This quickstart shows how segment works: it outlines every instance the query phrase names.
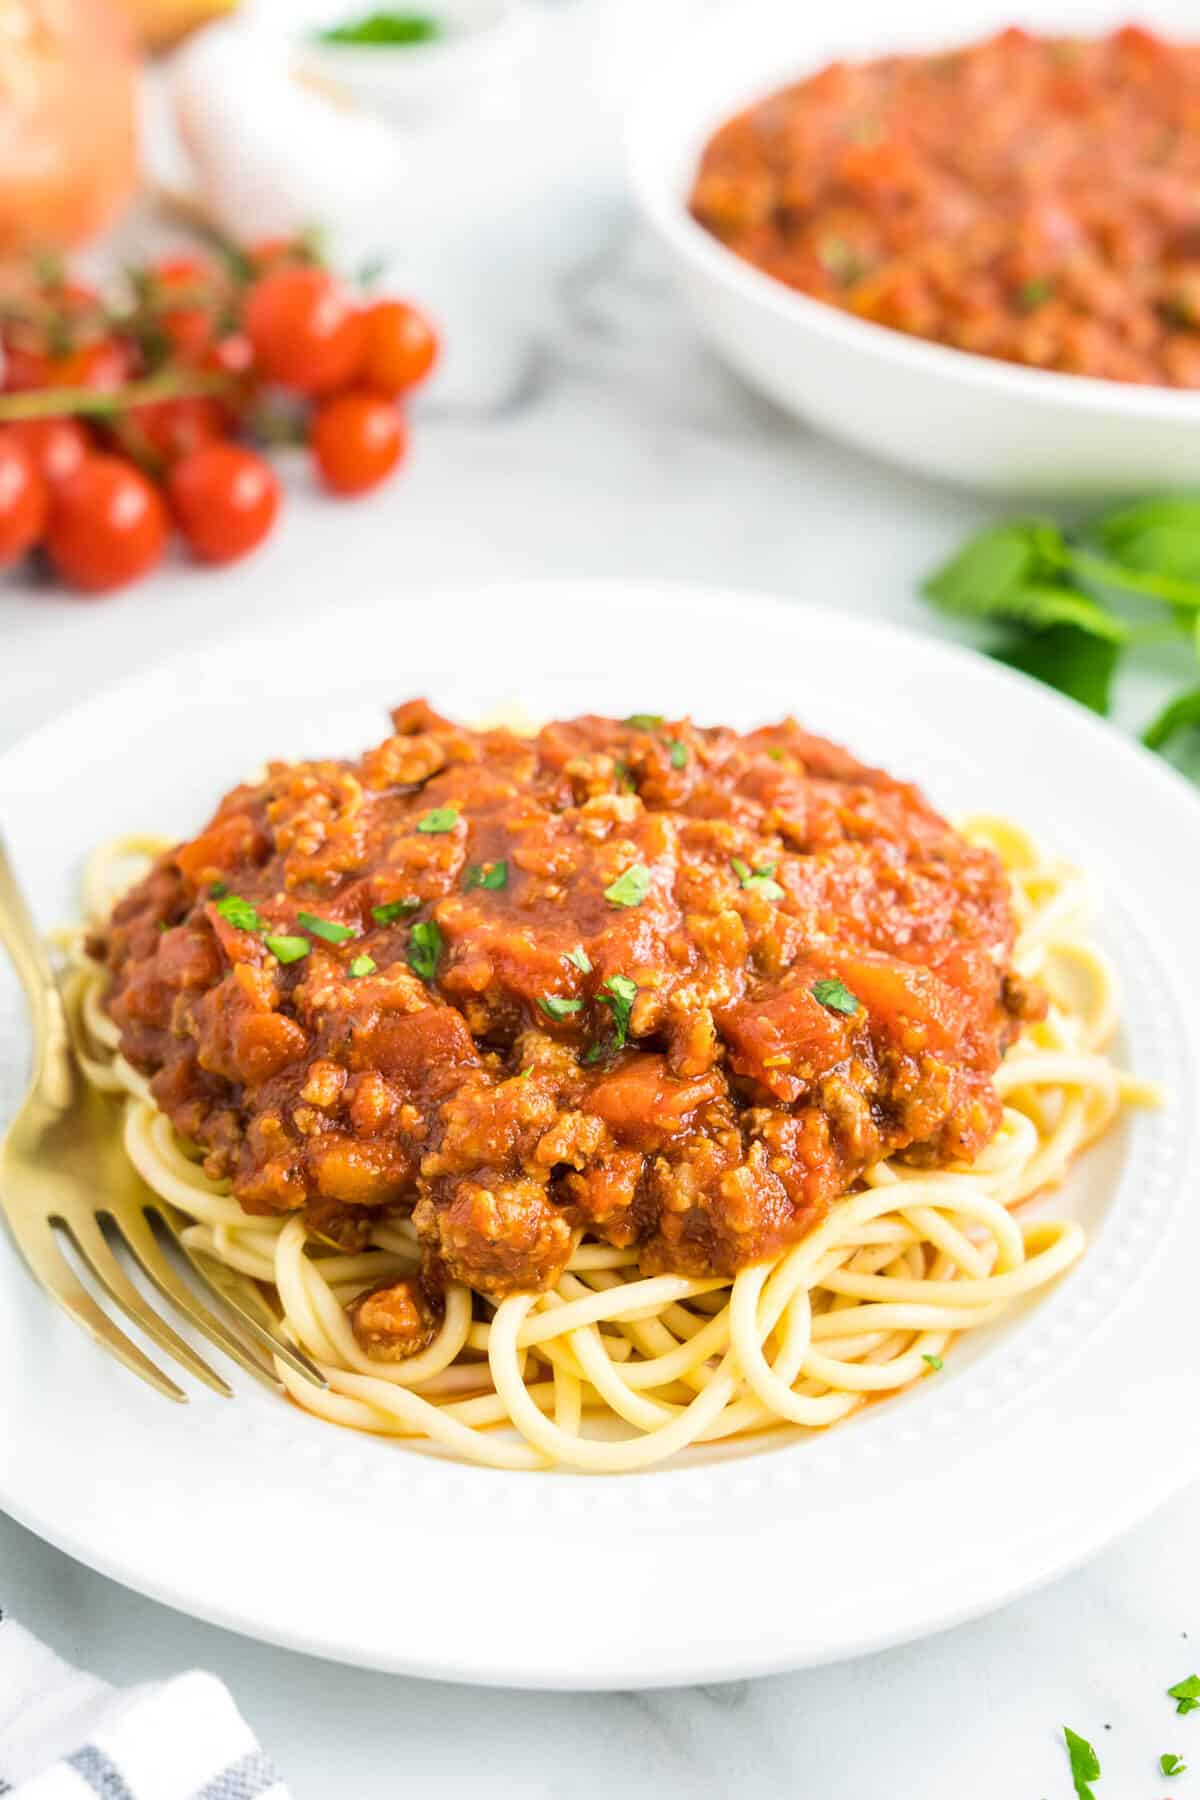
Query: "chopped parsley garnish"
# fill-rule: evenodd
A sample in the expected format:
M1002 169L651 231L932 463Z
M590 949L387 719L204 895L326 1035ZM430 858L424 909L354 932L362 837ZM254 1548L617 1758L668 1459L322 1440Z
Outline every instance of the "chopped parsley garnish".
M766 864L752 871L742 858L736 857L731 859L731 867L743 889L758 893L767 900L776 901L785 897L785 890L774 878L776 863Z
M211 884L208 890L209 898L218 899L224 896L228 893L228 889L227 884L222 881L218 881Z
M1160 1771L1166 1776L1176 1776L1185 1773L1188 1765L1175 1753L1163 1753L1159 1759Z
M785 753L781 747L777 746L768 746L766 753L771 760L778 762L783 761Z
M419 909L421 902L417 897L411 896L386 904L372 907L371 914L374 921L380 925L388 925L405 915Z
M270 934L265 937L266 948L282 963L288 964L301 960L309 954L311 947L309 940L305 937L296 935L274 935Z
M564 960L573 966L585 975L591 973L593 966L582 945L577 945L572 951L565 954Z
M338 944L351 940L359 934L356 928L325 919L317 915L301 910L297 915L298 923L320 939L333 944Z
M1095 1795L1089 1783L1100 1778L1101 1772L1099 1760L1092 1745L1068 1727L1064 1727L1064 1736L1070 1763L1070 1768L1078 1800L1095 1800Z
M368 954L361 954L353 959L349 965L348 972L351 977L358 978L366 976L376 971L377 965L373 959Z
M686 745L680 740L669 740L669 758L671 767L677 770L685 768L688 762L688 754Z
M837 977L818 980L812 987L811 992L818 1002L828 1010L847 1016L854 1014L859 1008L860 1002Z
M627 794L636 792L636 785L632 773L624 762L618 759L614 763L614 774L619 791Z
M944 1366L943 1360L940 1356L926 1353L922 1353L922 1360L925 1361L934 1372L941 1372Z
M583 1003L581 999L552 995L538 996L537 1003L552 1020L560 1021L581 1011Z
M611 1048L618 1051L626 1045L632 1007L638 991L636 984L630 977L615 974L604 983L598 996L601 1003L609 1007L613 1018L614 1034Z
M1048 277L1034 277L1022 284L1017 292L1017 300L1020 310L1027 312L1035 310L1042 305L1051 297L1053 290L1053 283Z
M388 48L405 47L430 41L441 35L442 27L435 18L423 14L377 11L360 18L313 32L315 41L329 44Z
M408 958L410 965L420 978L428 982L433 980L443 947L442 935L435 921L429 920L415 923L411 929Z
M665 722L664 716L645 713L635 713L627 717L623 723L628 727L643 731L653 731L662 727Z
M264 923L253 904L235 894L231 894L217 901L216 910L219 915L237 929L248 931L261 931L265 929Z
M480 888L494 891L506 888L508 876L508 865L505 859L486 866L482 864L470 864L466 870L463 884L465 889Z
M451 832L458 821L459 813L457 807L450 805L432 809L418 820L416 828L418 832L435 835Z
M1200 1707L1200 1676L1193 1674L1168 1689L1167 1694L1177 1702L1176 1710L1178 1714L1184 1715Z
M634 864L604 890L604 898L612 905L622 907L632 907L642 904L649 890L651 873L644 864Z

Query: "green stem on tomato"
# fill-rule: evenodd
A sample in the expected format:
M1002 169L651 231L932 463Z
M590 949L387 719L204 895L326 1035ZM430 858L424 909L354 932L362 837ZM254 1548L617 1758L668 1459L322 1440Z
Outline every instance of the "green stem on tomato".
M22 420L78 415L104 417L120 413L130 408L178 397L227 393L235 387L237 378L218 371L166 371L160 374L106 389L79 387L33 389L0 394L0 424Z
M1200 584L1166 575L1159 575L1131 568L1084 550L1063 546L1048 553L1059 566L1092 581L1191 610L1200 610Z

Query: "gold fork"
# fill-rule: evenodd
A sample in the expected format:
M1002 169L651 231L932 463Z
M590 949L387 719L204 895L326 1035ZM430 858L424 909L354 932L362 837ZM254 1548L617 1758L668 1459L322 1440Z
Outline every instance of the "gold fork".
M112 1236L185 1319L242 1368L277 1387L271 1356L278 1356L308 1380L325 1385L319 1370L277 1334L269 1309L227 1269L179 1241L181 1217L142 1181L122 1147L123 1104L97 1091L83 1076L73 1052L66 1009L53 971L0 842L0 940L7 948L27 995L33 1027L33 1073L27 1096L0 1144L0 1204L16 1242L41 1286L104 1348L163 1395L180 1402L189 1396L114 1324L62 1254L61 1233L101 1290L148 1339L216 1393L231 1396L230 1385L149 1305L114 1248ZM206 1292L237 1318L239 1332L203 1304L164 1251L154 1224L157 1220L174 1238Z

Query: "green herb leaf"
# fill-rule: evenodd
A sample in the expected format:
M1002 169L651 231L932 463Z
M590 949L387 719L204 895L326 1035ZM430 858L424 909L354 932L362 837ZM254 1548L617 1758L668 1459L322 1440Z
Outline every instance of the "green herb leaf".
M416 828L418 832L429 834L443 834L451 832L458 821L459 815L457 807L450 805L433 809L418 820Z
M632 907L642 904L649 890L651 876L648 868L642 864L634 864L604 890L604 897L612 905L622 907Z
M268 950L283 964L290 964L307 956L311 948L310 942L306 937L290 935L269 935L264 940Z
M593 966L582 945L578 945L572 951L565 954L564 960L575 967L584 975L591 973Z
M1177 1702L1177 1713L1186 1714L1200 1707L1200 1676L1193 1674L1168 1689L1167 1694Z
M1064 1727L1064 1735L1075 1790L1078 1800L1096 1800L1090 1783L1100 1778L1101 1772L1099 1760L1092 1745L1068 1727Z
M603 985L597 999L611 1010L614 1027L613 1050L618 1050L626 1046L632 1007L638 991L636 983L630 978L620 975L613 975Z
M430 41L440 36L442 28L437 20L427 15L379 11L360 18L314 32L314 40L324 43L365 47L405 47Z
M558 1021L581 1012L583 1000L555 995L538 996L537 1003L551 1019Z
M686 745L680 740L669 740L670 766L679 771L688 765L688 753Z
M944 1366L943 1359L939 1356L931 1354L922 1353L922 1360L925 1361L934 1372L941 1372Z
M1168 1777L1180 1775L1186 1772L1187 1764L1177 1755L1173 1753L1163 1753L1158 1760L1161 1772Z
M361 954L353 959L349 965L348 972L351 978L364 977L376 971L377 965L373 959L368 954Z
M227 884L222 881L218 881L211 884L207 891L210 898L217 899L224 897L228 892Z
M476 864L469 865L465 873L463 885L465 889L479 888L493 891L503 889L507 886L508 872L507 860L501 860L490 865Z
M1035 678L1104 717L1109 713L1112 680L1119 653L1117 645L1068 624L1012 637L991 652L994 659Z
M305 911L300 911L297 915L297 922L315 936L329 943L338 944L351 940L358 935L357 928L331 921Z
M1105 551L1122 565L1200 584L1200 496L1181 494L1147 500L1107 515L1093 527L1092 535Z
M372 919L382 927L394 922L403 916L419 909L421 902L418 897L412 896L371 908Z
M839 978L827 978L816 981L810 990L818 1002L828 1010L847 1016L852 1015L858 1011L860 1003Z
M1186 691L1177 696L1161 711L1144 731L1142 741L1149 749L1158 750L1168 744L1179 732L1200 726L1200 687Z
M637 789L632 773L624 762L618 759L614 763L614 774L617 784L618 790L623 793L635 793Z
M427 982L433 981L443 947L443 937L436 922L430 920L416 922L411 929L408 958L410 965L420 978Z
M661 728L665 722L664 716L645 713L635 713L627 717L623 722L629 728L644 731L653 731Z
M1047 276L1033 278L1025 282L1017 291L1017 303L1020 310L1026 312L1034 311L1048 300L1053 292L1053 283Z
M265 924L254 905L234 893L217 901L216 910L220 916L237 929L256 932L265 930Z
M781 762L784 760L785 753L782 747L778 746L769 746L766 751L767 757L774 761Z
M947 563L924 582L922 592L942 610L956 615L980 618L1002 614L1013 595L1023 587L1042 580L1054 579L1061 567L1065 547L1062 534L1051 521L1019 520L994 526L974 537Z
M777 864L770 863L752 871L742 858L735 857L731 859L730 865L743 889L757 892L767 900L776 901L785 897L785 891L781 885L773 879Z

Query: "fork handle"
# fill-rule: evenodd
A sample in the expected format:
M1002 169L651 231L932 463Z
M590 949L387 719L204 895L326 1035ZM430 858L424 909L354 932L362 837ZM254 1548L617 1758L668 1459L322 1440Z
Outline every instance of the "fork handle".
M74 1068L69 1029L64 1004L50 960L16 880L3 840L0 838L0 940L7 949L27 997L34 1032L33 1087L56 1110L69 1104L74 1091Z

